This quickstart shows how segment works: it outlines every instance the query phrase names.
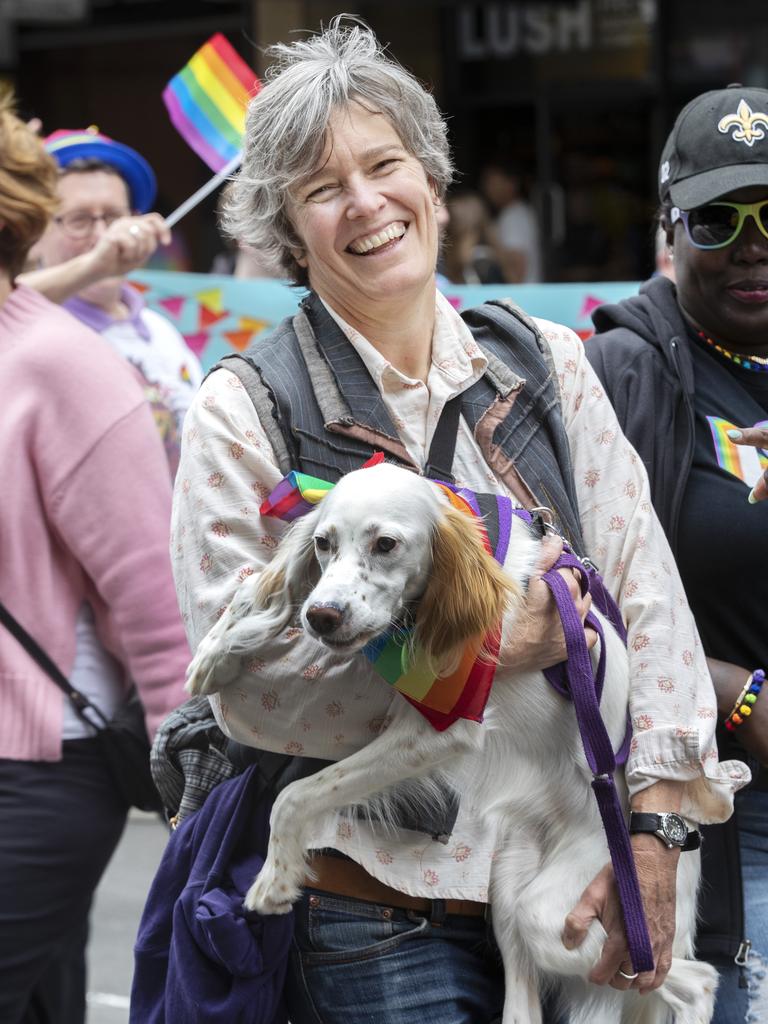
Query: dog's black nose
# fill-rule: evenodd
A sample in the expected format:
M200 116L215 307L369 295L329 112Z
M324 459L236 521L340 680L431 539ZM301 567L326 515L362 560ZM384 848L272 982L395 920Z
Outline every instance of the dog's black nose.
M343 621L343 613L341 609L334 605L325 604L311 606L306 613L306 617L312 628L319 636L328 636L337 630Z

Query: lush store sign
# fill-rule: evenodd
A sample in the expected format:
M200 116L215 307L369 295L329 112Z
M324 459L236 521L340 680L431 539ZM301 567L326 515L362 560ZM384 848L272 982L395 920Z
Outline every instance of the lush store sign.
M592 44L592 13L590 0L581 0L577 3L544 3L525 5L509 3L490 3L482 6L464 5L457 11L459 58L465 61L503 59L520 54L543 55L548 53L590 49Z
M549 2L526 2L463 3L455 11L455 51L461 65L470 66L485 62L515 61L505 66L514 77L533 60L544 77L557 77L560 71L566 77L578 68L586 72L586 77L636 77L647 72L652 30L656 20L656 3L652 0L580 0Z

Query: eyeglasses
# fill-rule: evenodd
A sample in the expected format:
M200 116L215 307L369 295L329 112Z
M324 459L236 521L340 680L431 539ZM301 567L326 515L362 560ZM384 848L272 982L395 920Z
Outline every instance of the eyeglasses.
M687 211L673 207L670 215L673 226L679 219L683 223L688 239L695 248L703 250L720 249L733 243L740 233L747 217L751 216L764 236L768 239L768 199L749 204L733 202L715 202Z
M95 215L82 211L75 211L53 218L54 222L60 226L65 233L74 239L80 239L90 236L94 229L96 222L102 220L107 228L116 220L130 215L130 210L122 210L109 210L99 215Z

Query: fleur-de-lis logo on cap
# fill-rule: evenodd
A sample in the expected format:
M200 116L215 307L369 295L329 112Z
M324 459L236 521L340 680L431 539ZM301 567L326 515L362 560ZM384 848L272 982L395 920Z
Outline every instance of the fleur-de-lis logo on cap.
M738 105L736 114L731 114L722 118L718 124L718 128L721 133L727 134L731 129L735 129L732 137L734 141L742 141L751 147L756 140L764 139L765 135L763 128L768 128L768 114L761 112L754 112L745 100L741 99Z

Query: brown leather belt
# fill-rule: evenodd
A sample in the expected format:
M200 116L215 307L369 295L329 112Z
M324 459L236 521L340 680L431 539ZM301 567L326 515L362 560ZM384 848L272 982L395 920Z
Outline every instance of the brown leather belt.
M370 875L357 863L349 859L316 852L309 859L309 866L314 876L305 882L308 887L334 894L384 905L429 914L435 901L428 898L410 896L387 885ZM444 913L476 917L485 915L487 904L478 901L449 899L444 901Z

